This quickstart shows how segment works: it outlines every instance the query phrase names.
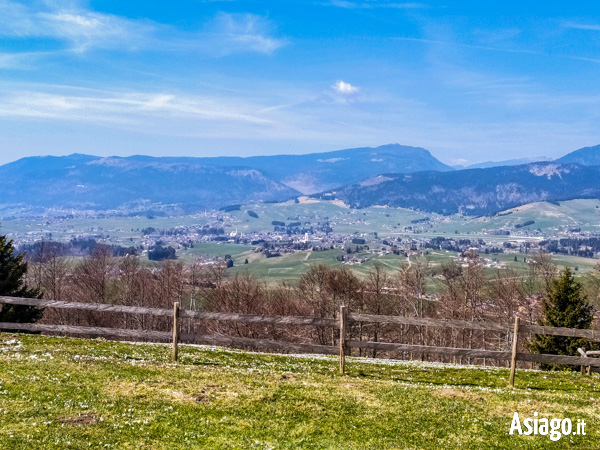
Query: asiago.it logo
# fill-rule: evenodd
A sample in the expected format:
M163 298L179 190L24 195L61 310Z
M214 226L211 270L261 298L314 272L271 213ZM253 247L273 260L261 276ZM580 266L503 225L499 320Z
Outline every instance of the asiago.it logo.
M547 419L549 418L538 418L538 412L534 412L534 418L526 418L521 422L518 412L514 412L513 418L509 434L513 436L516 432L519 435L536 435L549 436L550 440L555 441L560 440L562 436L577 435L586 435L585 428L586 424L584 420L577 419L575 430L573 424L570 418L561 419L557 418Z

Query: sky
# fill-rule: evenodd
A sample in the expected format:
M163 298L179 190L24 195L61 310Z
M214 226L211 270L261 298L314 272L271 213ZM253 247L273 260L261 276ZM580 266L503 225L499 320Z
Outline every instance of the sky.
M197 0L158 1L114 0L0 0L0 165L26 156L83 153L104 156L137 154L178 156L261 155L316 152L393 143L424 147L445 163L460 164L538 156L558 157L577 148L600 144L600 4L596 2L450 1L403 2L394 0L241 1Z

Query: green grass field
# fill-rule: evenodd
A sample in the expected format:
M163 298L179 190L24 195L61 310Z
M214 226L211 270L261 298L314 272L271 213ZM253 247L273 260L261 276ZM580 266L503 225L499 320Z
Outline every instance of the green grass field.
M133 344L95 340L0 334L0 449L68 449L97 448L142 449L212 448L374 448L575 448L600 448L600 386L597 375L585 378L575 373L551 373L518 370L515 390L507 388L508 369L503 369L349 358L346 375L339 375L337 358L250 353L220 348L181 346L179 364L169 363L170 350L167 345ZM525 417L539 416L586 420L586 436L569 436L552 443L548 436L508 436L514 411Z
M247 272L269 283L275 283L283 281L294 282L312 265L323 264L335 268L346 267L353 271L358 277L363 278L372 270L375 264L379 264L392 275L409 263L406 257L392 254L383 255L360 253L353 255L359 257L370 257L370 260L358 265L344 265L335 258L343 252L339 249L323 251L299 251L292 254L285 254L280 257L267 258L262 254L254 252L254 247L229 243L196 243L194 249L187 250L179 257L184 262L190 262L199 256L222 257L228 254L232 256L235 266L227 271L230 275L241 274ZM571 256L554 255L552 258L560 269L566 267L577 268L576 275L581 276L596 272L594 268L598 262L594 259ZM490 255L481 254L481 258L496 258L503 267L513 269L522 274L529 272L529 265L523 262L524 258L531 258L531 255L523 254L502 254ZM411 255L411 262L420 262L432 269L438 268L458 255L454 252L430 250L426 255L417 256ZM486 269L486 274L493 275L495 269ZM430 285L434 292L437 287L432 279ZM248 258L248 264L244 263Z

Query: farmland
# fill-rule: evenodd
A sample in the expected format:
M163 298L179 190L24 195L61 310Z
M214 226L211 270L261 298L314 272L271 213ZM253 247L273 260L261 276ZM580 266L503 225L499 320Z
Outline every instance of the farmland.
M575 200L557 203L534 203L509 210L491 217L444 216L399 208L372 207L352 210L340 202L316 200L304 197L297 202L247 204L230 211L207 211L196 214L171 217L124 215L33 217L10 217L2 219L0 231L7 234L17 245L34 243L41 239L61 241L90 238L104 244L148 249L157 242L174 246L179 260L188 264L200 259L209 260L229 258L234 262L229 274L248 272L268 282L295 281L310 265L321 264L337 267L345 264L361 278L378 263L391 272L410 262L425 262L434 269L458 255L457 251L423 249L424 242L436 238L471 241L483 240L489 248L513 244L511 252L489 255L489 273L496 268L511 268L521 272L529 267L522 262L530 256L525 248L513 248L530 244L535 252L535 245L545 239L559 239L567 237L592 237L597 234L600 223L600 200ZM314 230L307 238L305 247L282 253L275 258L266 257L255 242L279 242L291 239L301 242L305 233L288 236L285 231L274 232L274 223L299 223L302 228ZM564 254L553 257L559 267L574 267L579 275L593 272L597 260ZM341 257L354 238L364 239L371 249L352 254L353 261L341 261ZM196 233L197 227L212 227L223 231L219 242ZM387 239L393 242L403 241L401 254L392 252L390 247L382 244ZM147 251L139 250L142 262L148 265ZM511 234L495 233L504 229ZM326 227L330 232L318 231ZM416 246L417 251L411 251L411 246Z

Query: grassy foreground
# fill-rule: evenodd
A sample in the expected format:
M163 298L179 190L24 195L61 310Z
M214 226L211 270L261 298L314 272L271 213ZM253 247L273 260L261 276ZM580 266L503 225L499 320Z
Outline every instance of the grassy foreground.
M170 349L163 345L117 343L111 341L0 334L0 449L41 448L117 448L121 449L226 448L565 448L569 447L600 448L600 387L597 376L585 377L570 373L517 372L517 390L507 389L507 369L464 368L447 365L377 361L350 358L347 376L337 374L337 358L250 353L207 347L181 346L179 365L169 363ZM587 436L569 436L552 443L548 436L508 436L513 413L530 418L536 410L543 417L585 419Z

